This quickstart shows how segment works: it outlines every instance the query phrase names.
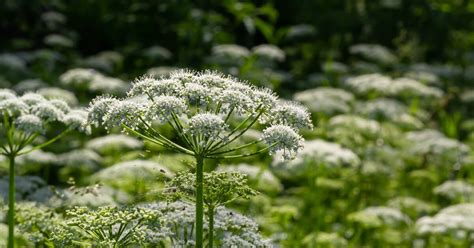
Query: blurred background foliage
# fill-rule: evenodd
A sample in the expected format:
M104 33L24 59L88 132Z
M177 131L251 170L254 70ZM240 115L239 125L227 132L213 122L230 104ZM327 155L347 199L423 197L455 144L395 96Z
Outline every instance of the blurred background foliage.
M60 98L75 106L85 107L95 95L108 94L123 96L133 79L146 73L159 77L167 75L176 68L214 69L274 90L285 99L293 99L307 106L312 113L315 129L305 133L305 148L296 160L286 163L262 156L228 162L218 169L242 172L249 175L251 186L262 193L247 202L238 202L232 206L259 222L263 234L277 247L444 247L469 247L474 239L474 161L474 0L350 0L246 1L228 0L200 1L178 0L144 1L120 0L85 0L77 1L55 0L2 0L0 4L0 88L10 88L19 94L33 90L47 98ZM76 205L88 206L134 204L160 199L164 180L153 176L158 170L169 171L168 177L191 166L189 158L171 153L150 143L96 129L92 136L72 135L49 147L20 161L19 200L40 202L59 212ZM253 140L259 137L259 130L254 130L241 141ZM0 177L0 193L6 193L6 177ZM0 174L7 175L5 168L1 167ZM171 135L171 130L162 129L164 133ZM97 190L95 182L104 186Z

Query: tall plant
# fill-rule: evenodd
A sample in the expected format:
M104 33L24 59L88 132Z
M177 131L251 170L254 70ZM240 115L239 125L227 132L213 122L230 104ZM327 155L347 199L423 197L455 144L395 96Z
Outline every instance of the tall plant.
M187 154L194 157L196 162L196 247L203 247L203 195L204 163L206 159L223 159L240 158L255 155L267 151L273 154L277 152L282 155L284 159L291 159L301 147L303 139L298 133L299 128L312 128L310 116L305 108L295 103L278 100L277 96L268 89L260 89L230 77L213 72L196 72L184 70L173 72L168 78L155 79L150 77L143 77L137 80L129 91L126 98L121 99L105 96L94 99L89 109L89 122L95 126L102 125L109 130L120 126L124 132L132 134L176 152ZM237 139L251 128L258 125L267 125L260 139L241 145L235 145ZM173 128L177 137L167 137L160 131L159 126L167 126ZM247 149L255 147L255 152L241 154L242 149ZM265 144L264 148L256 149L259 143Z
M76 129L86 130L84 125L87 119L87 112L82 110L72 110L64 101L58 100L48 100L38 94L32 93L27 93L21 96L17 96L13 91L2 89L0 92L0 112L3 117L0 123L0 134L1 138L0 147L0 154L6 157L9 162L8 217L8 248L14 248L15 192L15 160L17 157L42 148L54 142L62 137L71 130ZM58 126L62 126L61 131L52 138L48 140L44 141L37 138L48 131L48 127L53 125Z

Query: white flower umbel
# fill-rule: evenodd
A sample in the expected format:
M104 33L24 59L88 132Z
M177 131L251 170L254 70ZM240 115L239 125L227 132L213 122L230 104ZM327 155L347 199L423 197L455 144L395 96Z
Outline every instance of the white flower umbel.
M288 159L294 158L296 154L302 147L302 143L303 139L294 129L288 126L282 125L276 125L268 128L263 131L263 140L267 145L271 146L270 151L271 155L272 154L279 151L283 151L283 158Z
M433 191L435 194L443 197L448 199L452 201L471 201L474 197L474 186L467 182L458 180L456 181L447 181L440 185L434 188Z
M472 243L472 236L469 235L474 231L474 204L470 203L466 203L464 204L452 205L441 210L439 213L432 217L428 216L420 218L416 223L416 229L418 234L423 235L433 235L448 236L457 239L468 239Z
M64 102L60 100L47 100L43 97L35 93L27 93L20 97L9 91L0 91L0 113L3 117L0 127L1 136L3 137L0 143L0 154L9 159L9 192L8 196L9 208L8 222L9 226L9 234L8 247L14 247L14 236L15 172L15 159L19 156L35 151L52 143L60 138L73 129L82 129L86 127L87 114L79 114L78 110L71 110L69 106ZM33 147L30 146L37 140L36 138L47 130L49 125L52 124L61 124L65 127L57 136Z
M302 139L298 133L298 129L312 126L308 111L298 103L280 102L271 90L261 89L231 77L210 71L198 72L186 70L172 71L168 78L156 79L148 76L137 79L124 99L116 99L108 97L100 97L95 99L90 106L89 120L91 124L104 126L109 130L118 127L124 131L169 149L193 156L196 160L197 189L196 228L196 242L198 247L202 247L203 238L202 233L202 220L203 212L202 193L203 165L204 159L225 159L245 157L268 151L272 154L276 151L281 150L286 159L293 157L300 148ZM235 141L258 123L272 126L267 128L261 138L241 145ZM166 137L157 126L165 126L174 130L178 136ZM238 153L249 148L257 151L243 154ZM266 145L259 150L259 144Z
M346 113L351 110L351 106L354 101L354 97L352 93L346 91L341 89L326 87L320 87L308 90L296 93L293 99L302 103L306 106L308 106L309 110L314 113L324 113L330 115L341 113Z

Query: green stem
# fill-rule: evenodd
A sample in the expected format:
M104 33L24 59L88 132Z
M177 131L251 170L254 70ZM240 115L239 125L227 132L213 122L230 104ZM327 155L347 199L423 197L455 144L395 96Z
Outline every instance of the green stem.
M15 156L14 154L9 156L9 195L8 204L9 208L8 215L8 248L14 248L14 228L15 222L14 224L15 218L14 219L15 214L15 169Z
M209 239L208 246L209 248L213 248L214 240L213 234L214 228L214 208L213 206L209 206L208 210L209 222Z
M203 160L204 160L202 156L196 156L196 163L197 161L196 170L196 224L196 248L202 248L203 246Z

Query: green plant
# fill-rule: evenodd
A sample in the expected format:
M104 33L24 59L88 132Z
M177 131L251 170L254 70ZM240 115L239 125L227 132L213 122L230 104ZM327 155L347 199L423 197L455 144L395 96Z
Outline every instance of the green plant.
M301 147L302 138L296 131L301 128L312 128L309 112L305 108L295 103L280 101L270 90L260 89L237 80L214 72L206 72L198 73L184 70L174 72L168 78L158 79L147 77L141 78L134 83L126 99L118 99L111 97L97 97L90 105L89 122L94 125L103 125L109 130L120 127L126 132L179 153L183 153L194 157L196 164L195 168L196 178L196 247L203 247L203 216L204 212L203 199L204 163L205 159L223 159L240 158L254 155L267 151L271 154L278 152L286 159L293 158ZM237 146L232 143L258 123L268 125L263 131L262 137L258 140ZM175 130L177 138L165 137L156 126L168 126ZM238 154L243 148L256 147L259 142L266 145L257 151L244 154Z
M7 90L0 90L0 112L3 116L3 120L0 125L1 129L2 142L0 145L1 154L8 158L9 164L9 177L8 204L9 208L8 219L9 234L8 245L9 248L14 248L15 202L15 159L19 156L26 154L44 147L56 141L73 129L87 130L84 125L87 115L86 111L78 110L72 110L64 101L58 100L47 100L40 95L33 93L27 93L20 97L16 96L14 92ZM38 143L37 139L41 134L45 134L49 126L56 126L59 125L64 126L63 131L59 132L54 138Z

